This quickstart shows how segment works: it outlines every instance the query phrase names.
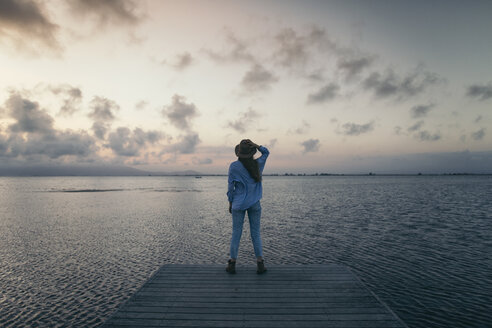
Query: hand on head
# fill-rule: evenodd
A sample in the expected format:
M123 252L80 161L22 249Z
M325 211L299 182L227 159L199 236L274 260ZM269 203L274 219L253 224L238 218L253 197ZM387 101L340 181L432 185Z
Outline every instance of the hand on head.
M246 141L251 147L258 148L259 146L255 143L249 139L245 139Z

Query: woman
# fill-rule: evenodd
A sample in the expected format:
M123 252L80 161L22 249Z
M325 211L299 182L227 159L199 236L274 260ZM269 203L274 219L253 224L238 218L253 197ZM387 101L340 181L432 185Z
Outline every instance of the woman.
M227 194L229 202L229 211L232 215L233 227L230 248L230 257L226 271L231 274L235 274L235 267L244 221L245 213L248 212L251 236L257 261L257 273L261 274L267 271L264 265L262 250L262 244L260 232L261 209L260 200L262 197L262 174L269 151L265 147L257 145L248 139L244 139L235 148L235 152L238 160L230 164L228 176L228 189ZM255 160L252 156L256 153L257 149L261 152L262 156Z

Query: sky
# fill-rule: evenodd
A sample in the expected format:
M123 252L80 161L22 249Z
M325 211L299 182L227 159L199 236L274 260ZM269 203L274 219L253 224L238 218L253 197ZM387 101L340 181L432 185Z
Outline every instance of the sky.
M227 173L229 163L235 160L234 148L244 137L267 147L271 154L264 173L458 173L492 173L492 19L492 1L232 1L32 0L0 0L0 167L84 165L123 165L147 171L170 171L190 170L214 174Z

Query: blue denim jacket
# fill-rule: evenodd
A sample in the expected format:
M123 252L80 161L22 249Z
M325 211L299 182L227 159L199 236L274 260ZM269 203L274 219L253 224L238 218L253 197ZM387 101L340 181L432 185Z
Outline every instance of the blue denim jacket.
M246 210L262 198L262 182L255 182L241 162L238 160L231 163L229 168L228 179L228 189L227 194L229 202L232 202L232 210ZM261 146L258 148L262 155L256 160L258 162L260 173L262 173L269 153L268 148Z

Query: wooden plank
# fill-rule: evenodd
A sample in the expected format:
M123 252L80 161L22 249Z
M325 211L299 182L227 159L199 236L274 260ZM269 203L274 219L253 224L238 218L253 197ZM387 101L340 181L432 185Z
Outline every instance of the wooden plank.
M130 312L142 312L147 313L158 312L181 313L187 313L191 314L196 313L233 314L241 313L242 314L311 314L342 314L355 313L359 314L374 313L384 314L386 311L380 307L369 307L365 308L347 307L338 307L328 308L319 303L316 303L308 307L299 307L295 308L289 307L246 307L212 307L208 306L192 307L161 306L149 306L133 304L125 308L125 311Z
M316 314L312 313L288 314L284 314L280 315L276 314L244 314L243 312L244 317L251 321L283 321L281 320L292 321L300 320L309 321L320 321L324 320L341 321L386 321L390 320L394 317L390 313L362 314L358 313L342 314L334 314L328 315L324 313L320 313ZM126 311L115 314L114 318L147 319L172 320L190 320L190 314L188 313L161 312L134 312ZM219 321L224 319L224 314L204 313L194 313L192 320L207 321Z
M225 274L223 265L166 265L162 267L123 305L104 323L102 327L286 327L406 327L404 323L387 307L345 266L335 265L305 265L269 266L269 271L263 275L256 275L254 267L238 267L236 275Z
M213 308L217 307L228 308L243 308L245 307L253 309L261 308L284 308L288 309L303 308L312 308L320 306L336 309L337 308L367 308L380 306L380 304L374 301L363 303L359 301L357 302L351 302L321 303L317 301L316 302L290 303L285 303L280 307L279 307L277 303L261 303L257 302L251 303L237 302L239 303L223 302L213 302L213 301L204 303L194 302L176 302L140 301L134 300L131 304L138 306L146 306L150 307L155 306L172 307L179 308L177 307L196 308Z
M398 322L392 321L334 321L324 320L307 322L303 320L299 321L255 321L245 322L244 319L236 317L237 318L230 318L225 321L207 321L179 320L131 319L115 319L110 323L103 327L146 327L148 328L157 327L229 327L233 328L237 327L272 328L296 328L300 327L319 328L371 328L375 327L384 328L392 328L403 327Z

